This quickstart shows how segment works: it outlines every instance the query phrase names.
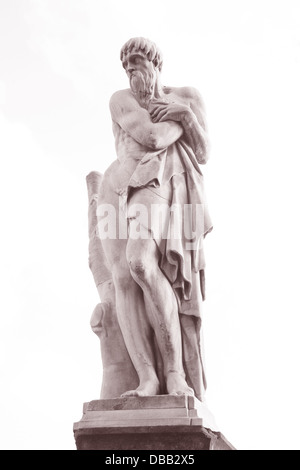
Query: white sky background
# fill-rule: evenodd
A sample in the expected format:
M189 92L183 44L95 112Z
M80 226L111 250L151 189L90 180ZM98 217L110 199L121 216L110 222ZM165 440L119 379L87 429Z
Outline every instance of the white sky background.
M89 318L99 298L88 266L87 199L85 176L92 170L103 172L115 157L108 102L113 91L129 86L119 60L119 49L132 36L145 36L155 41L164 53L163 84L177 86L191 85L199 89L205 101L212 149L210 161L204 169L209 206L215 229L206 239L207 276L207 300L205 304L204 332L208 382L208 404L225 436L239 449L300 449L299 422L300 358L299 245L300 233L299 212L300 18L299 0L226 0L153 0L147 4L139 1L61 0L0 0L0 58L1 250L1 334L0 354L1 376L1 445L3 449L75 449L71 424L81 418L82 403L100 397L101 365L98 338L90 331Z

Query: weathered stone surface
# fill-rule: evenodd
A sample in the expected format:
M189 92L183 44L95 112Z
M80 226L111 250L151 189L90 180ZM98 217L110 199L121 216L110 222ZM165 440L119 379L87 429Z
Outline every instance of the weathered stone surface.
M121 397L112 399L96 400L90 402L84 405L84 412L89 411L118 410L162 409L167 408L167 409L174 408L193 408L195 403L200 402L197 400L193 400L193 398L194 397L165 395L155 395L157 396L133 397ZM190 397L192 400L189 400Z
M126 397L122 398L92 401L84 404L82 420L74 424L74 432L76 443L78 449L130 450L164 449L183 450L217 450L221 447L228 451L232 447L219 432L213 417L205 405L193 397L164 395L148 397Z
M74 430L103 427L123 427L146 426L185 426L200 425L215 431L218 431L214 418L206 406L194 397L182 396L160 395L161 396L138 397L127 397L114 399L100 400L96 400L89 403L85 403L83 407L83 416L80 422L74 424Z
M229 443L221 433L212 432L201 426L156 426L158 427L144 426L146 427L122 428L93 428L75 431L77 450L147 450L151 451L156 450L174 450L178 451L187 450L235 450L233 446Z

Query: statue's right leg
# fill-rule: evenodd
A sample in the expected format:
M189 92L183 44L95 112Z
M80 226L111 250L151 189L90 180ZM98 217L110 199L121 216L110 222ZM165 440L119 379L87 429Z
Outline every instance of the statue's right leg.
M116 240L104 239L102 243L112 274L116 295L116 305L117 317L127 350L137 373L139 378L139 385L137 389L125 392L122 396L145 396L160 394L160 386L156 371L154 337L153 331L151 327L146 313L143 292L139 285L134 280L130 272L126 258L126 240Z
M125 238L119 237L121 225L126 231L127 223L124 212L119 209L119 197L115 190L116 185L120 184L119 178L120 174L118 162L115 162L105 174L100 189L98 201L98 216L101 212L100 204L114 206L116 220L111 222L116 223L116 230L111 232L108 238L98 233L101 240L108 267L111 273L115 289L116 309L117 317L127 351L139 378L139 385L137 389L125 392L122 396L140 396L155 395L160 393L160 384L157 376L156 369L154 338L154 334L147 316L142 289L135 281L131 275L126 256L127 239L125 231ZM106 213L106 208L102 213Z

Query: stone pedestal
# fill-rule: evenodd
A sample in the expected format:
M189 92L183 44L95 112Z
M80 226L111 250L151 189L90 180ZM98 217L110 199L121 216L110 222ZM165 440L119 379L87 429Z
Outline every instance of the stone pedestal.
M74 424L74 433L76 444L78 450L209 450L234 450L233 446L229 443L219 431L212 415L204 404L193 397L181 396L162 395L149 397L133 397L97 400L84 404L82 420Z

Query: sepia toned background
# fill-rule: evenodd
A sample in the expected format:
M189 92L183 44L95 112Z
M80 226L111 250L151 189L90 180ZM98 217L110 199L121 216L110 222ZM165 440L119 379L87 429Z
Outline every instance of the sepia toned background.
M205 303L204 334L208 383L207 402L223 434L237 449L300 449L298 433L300 381L299 377L300 277L299 169L300 63L300 5L298 0L152 0L146 5L137 0L0 0L0 155L1 253L0 410L1 418L0 443L1 449L75 449L71 424L81 418L82 403L99 397L101 382L101 362L98 338L90 331L89 318L99 298L88 266L87 199L85 176L92 170L103 172L115 157L108 102L113 91L129 86L119 59L119 49L132 36L145 36L155 41L164 53L162 81L165 85L197 87L205 100L212 151L210 161L203 169L214 230L206 239L207 279L207 299Z

